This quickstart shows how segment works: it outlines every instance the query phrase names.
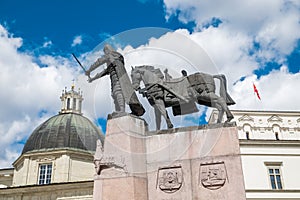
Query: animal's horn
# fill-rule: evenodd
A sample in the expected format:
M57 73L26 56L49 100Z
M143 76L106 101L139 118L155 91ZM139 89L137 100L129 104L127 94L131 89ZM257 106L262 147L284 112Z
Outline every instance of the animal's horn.
M132 70L134 70L134 68L135 67L131 66Z

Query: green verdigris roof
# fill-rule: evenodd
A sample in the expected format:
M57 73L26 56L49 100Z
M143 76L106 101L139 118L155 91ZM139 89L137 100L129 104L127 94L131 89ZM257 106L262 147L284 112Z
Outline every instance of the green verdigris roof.
M64 148L72 148L90 151L96 151L96 142L98 138L104 143L104 135L100 131L90 120L85 117L81 115L72 113L67 114L60 114L52 117L43 123L35 129L28 139L23 149L22 154L32 151L40 150L44 150Z

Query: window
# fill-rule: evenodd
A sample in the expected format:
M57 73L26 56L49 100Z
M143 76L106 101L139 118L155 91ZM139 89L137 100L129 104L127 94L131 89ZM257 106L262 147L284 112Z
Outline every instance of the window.
M249 134L248 130L247 132L246 130L246 139L249 140L250 139Z
M275 137L276 140L280 140L280 135L279 135L281 131L281 129L279 125L275 124L272 126Z
M73 108L72 106L73 110L76 110L76 98L73 98Z
M275 139L278 140L279 140L279 136L278 132L275 132Z
M39 177L38 184L41 185L46 184L50 184L51 182L52 168L52 164L41 164L39 167Z
M283 189L282 184L280 168L280 166L268 166L268 169L269 177L272 189L279 189L277 190Z
M250 133L252 128L251 128L250 124L244 124L243 127L243 129L245 133L246 139L249 140L250 138Z
M70 98L67 98L67 110L71 109L70 108Z

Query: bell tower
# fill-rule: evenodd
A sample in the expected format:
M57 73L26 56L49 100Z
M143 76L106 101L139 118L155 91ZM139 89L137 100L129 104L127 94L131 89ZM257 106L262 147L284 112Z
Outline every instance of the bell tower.
M67 91L67 86L62 92L62 94L60 98L62 103L61 110L59 113L60 114L69 113L73 113L82 115L82 113L81 111L83 98L82 95L82 90L81 92L79 87L78 91L73 90L75 89L75 85L73 84L70 91Z

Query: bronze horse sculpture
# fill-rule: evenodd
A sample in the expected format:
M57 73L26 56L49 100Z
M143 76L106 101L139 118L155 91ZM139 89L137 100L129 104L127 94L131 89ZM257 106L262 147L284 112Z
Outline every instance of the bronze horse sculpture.
M192 113L199 111L194 103L216 108L219 112L217 123L221 123L225 111L227 118L226 122L232 121L233 116L228 107L228 105L236 104L227 92L226 83L226 79L224 75L211 75L199 72L187 76L185 73L183 77L177 78L171 78L166 73L165 77L160 70L148 65L141 66L138 66L132 67L131 75L133 88L143 94L143 96L147 98L149 102L154 108L156 120L156 127L159 131L161 122L161 115L165 118L168 128L173 128L173 125L167 113L166 107L172 107L174 116ZM214 78L220 79L220 96L216 95L215 91L216 89ZM146 88L141 89L140 86L142 80Z

